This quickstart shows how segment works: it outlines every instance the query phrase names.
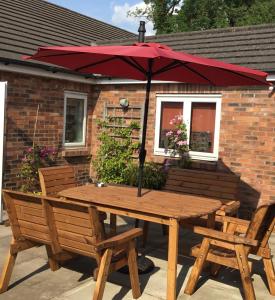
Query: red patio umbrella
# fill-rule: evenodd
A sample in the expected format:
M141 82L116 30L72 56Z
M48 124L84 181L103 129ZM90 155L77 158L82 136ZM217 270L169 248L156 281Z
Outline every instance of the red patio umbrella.
M36 54L25 59L32 59L61 66L83 74L100 74L108 76L140 80L147 81L142 134L142 138L139 157L140 165L139 169L138 192L138 196L141 196L141 191L143 168L146 155L145 145L149 99L151 80L174 81L195 84L218 86L248 86L269 85L266 80L267 73L240 66L230 64L219 61L196 56L181 52L174 51L167 46L156 43L136 43L131 46L89 46L57 47L41 47Z

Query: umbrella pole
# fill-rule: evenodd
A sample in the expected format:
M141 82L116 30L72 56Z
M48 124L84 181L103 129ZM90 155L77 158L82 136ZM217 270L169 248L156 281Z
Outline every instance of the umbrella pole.
M138 183L138 191L137 196L141 198L141 193L143 177L143 172L144 164L146 156L146 151L145 147L146 137L147 125L148 115L149 101L151 86L152 71L153 59L149 59L148 64L147 82L146 87L146 92L144 109L143 120L142 136L140 149L139 154L139 162Z

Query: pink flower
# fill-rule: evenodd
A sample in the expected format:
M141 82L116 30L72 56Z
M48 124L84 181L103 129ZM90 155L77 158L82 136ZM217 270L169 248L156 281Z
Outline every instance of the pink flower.
M168 131L166 134L167 137L172 135L173 133L173 131Z
M178 145L180 146L187 145L187 141L178 141L177 144Z
M179 135L184 131L181 130L177 130L177 134Z

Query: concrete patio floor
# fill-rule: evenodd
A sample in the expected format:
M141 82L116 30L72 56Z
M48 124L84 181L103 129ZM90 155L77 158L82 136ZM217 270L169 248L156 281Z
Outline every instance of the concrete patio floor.
M93 268L96 266L94 261L84 257L80 257L67 263L55 273L48 268L46 253L44 246L31 249L27 250L19 254L15 266L8 291L0 296L0 300L51 300L80 300L91 299L92 294L95 283L92 278ZM186 230L181 230L180 235L178 269L178 291L177 289L178 299L188 299L192 300L205 299L219 299L238 300L243 299L242 296L241 280L238 272L231 269L223 269L217 278L211 278L206 270L199 282L197 291L192 296L188 296L183 293L184 288L194 262L193 258L188 257L183 255L183 249L189 247L197 243L200 238ZM142 294L139 300L156 300L166 299L167 241L167 237L162 236L161 226L151 223L147 246L145 251L146 256L153 260L156 267L151 273L144 275L140 275ZM132 299L129 279L128 275L116 272L109 276L105 289L104 296L104 300L124 300ZM261 261L256 261L254 265L253 283L257 300L263 300L275 299L268 292L263 269ZM2 270L3 263L7 252L11 236L11 228L0 225L0 270ZM126 230L128 226L133 226L133 221L129 219L120 219L119 224L119 231ZM273 234L270 245L273 253L275 252L275 234Z

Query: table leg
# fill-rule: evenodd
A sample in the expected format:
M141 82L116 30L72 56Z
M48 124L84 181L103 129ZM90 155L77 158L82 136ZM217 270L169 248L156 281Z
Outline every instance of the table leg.
M170 219L169 230L169 234L168 255L168 261L167 282L167 300L176 300L176 290L177 268L178 250L179 228L179 224L177 220L175 219Z
M208 214L207 225L208 228L214 228L215 226L215 215L216 213L215 212L213 213Z

